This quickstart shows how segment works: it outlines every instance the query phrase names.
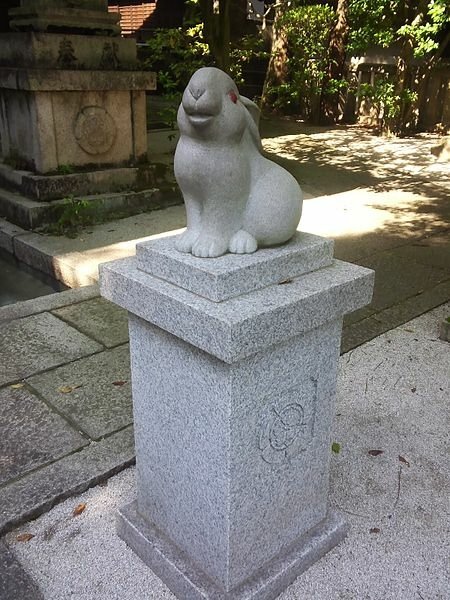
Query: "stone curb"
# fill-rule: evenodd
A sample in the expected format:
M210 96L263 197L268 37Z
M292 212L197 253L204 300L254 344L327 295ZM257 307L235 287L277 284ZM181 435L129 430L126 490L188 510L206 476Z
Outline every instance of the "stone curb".
M12 600L16 599L37 600L44 600L43 596L36 585L13 554L4 543L0 539L0 600Z
M53 310L85 301L99 296L98 284L92 285L68 290L31 299L0 307L0 323L29 316Z
M18 480L6 484L0 488L0 536L26 521L33 519L52 508L55 504L71 496L77 495L133 464L135 459L133 426L129 426L98 442L92 442L87 446L80 450L26 475Z

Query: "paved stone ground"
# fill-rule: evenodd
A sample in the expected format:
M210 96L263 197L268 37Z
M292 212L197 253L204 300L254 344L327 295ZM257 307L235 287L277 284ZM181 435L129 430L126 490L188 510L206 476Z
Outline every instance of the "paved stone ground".
M450 302L341 356L340 363L333 440L340 444L340 452L332 454L329 500L334 509L339 510L351 525L348 537L300 577L279 596L282 600L448 600L450 580L449 549L449 519L450 470L448 455L450 344L438 339L439 322L450 313ZM130 468L78 497L69 499L38 519L8 534L6 541L26 571L35 581L46 600L174 600L172 593L137 557L115 533L115 513L118 508L135 498L134 468ZM3 600L40 598L30 594L2 597ZM85 503L85 510L79 515L74 515L75 506ZM20 578L16 590L24 583Z
M0 534L52 507L56 502L84 490L132 463L134 457L126 319L125 313L99 297L95 285L0 308L0 399L2 414L0 425ZM385 140L351 129L299 129L290 121L266 125L265 147L297 176L306 193L301 229L335 238L336 257L376 269L375 295L371 305L346 318L342 350L349 350L447 301L450 297L450 205L448 201L448 165L438 162L429 150L438 142L433 136L410 140ZM177 229L184 225L184 207L172 208L97 226L71 240L25 232L4 222L0 225L0 246L73 284L95 282L97 263L133 253L135 240Z

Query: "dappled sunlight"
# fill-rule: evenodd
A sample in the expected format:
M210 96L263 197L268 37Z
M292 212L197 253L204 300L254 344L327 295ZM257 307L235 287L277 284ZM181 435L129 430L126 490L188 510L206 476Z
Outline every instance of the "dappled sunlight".
M336 239L340 257L346 260L355 260L358 256L409 243L414 240L438 233L449 227L450 215L448 192L449 164L438 158L431 152L443 139L430 134L407 139L377 137L369 130L362 128L318 128L290 122L281 128L286 135L264 138L264 147L270 157L290 171L300 183L306 195L299 230ZM53 266L57 279L61 279L73 287L88 285L98 280L98 264L134 255L137 242L178 234L185 223L185 206L174 206L164 210L141 214L88 228L73 240L55 241L58 253Z
M54 262L54 273L57 278L66 282L71 287L79 287L92 284L98 280L98 268L99 264L128 257L135 254L136 244L147 240L165 237L180 233L184 229L175 229L170 231L160 232L152 235L126 241L122 241L99 247L86 250L82 252L75 252L59 255Z
M335 130L331 129L320 132L289 134L262 140L264 148L274 160L278 158L293 161L291 164L301 184L303 172L305 179L309 184L308 173L305 168L313 169L317 177L316 185L320 189L322 183L319 168L324 168L325 177L333 176L331 170L335 168L337 177L340 171L345 171L347 175L365 175L369 178L366 184L372 185L390 178L395 178L394 184L405 176L406 180L411 175L419 175L425 180L441 185L450 182L450 163L438 160L431 150L443 140L438 135L426 134L412 138L386 138L373 135L370 131L362 129ZM440 176L438 181L436 175Z
M369 188L362 188L339 194L320 197L305 201L299 229L305 231L326 237L339 238L372 233L389 234L395 230L395 235L406 238L416 236L419 230L424 236L439 227L449 226L445 216L436 215L433 211L422 213L419 208L430 201L427 197L402 190L379 192Z

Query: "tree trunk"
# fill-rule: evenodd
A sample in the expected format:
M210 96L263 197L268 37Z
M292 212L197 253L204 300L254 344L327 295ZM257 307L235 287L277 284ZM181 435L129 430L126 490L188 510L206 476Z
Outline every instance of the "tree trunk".
M261 101L261 106L266 109L270 104L270 91L286 81L288 73L287 64L288 50L287 39L282 29L279 25L279 21L287 7L287 2L279 5L276 10L272 27L271 38L271 53L264 83Z
M348 18L348 0L338 0L336 10L335 20L330 32L328 51L328 65L322 85L322 89L320 101L320 113L319 117L320 123L325 124L336 123L339 117L339 106L341 94L339 90L333 91L329 86L335 81L340 81L344 79L345 71L346 45L348 38L349 29Z
M420 67L418 79L419 79L418 98L417 102L418 104L418 130L425 130L425 113L427 104L429 100L428 95L428 88L430 79L433 69L441 58L450 41L450 32L449 30L441 42L435 54Z
M252 33L256 33L256 27L254 22L247 19L247 10L248 0L232 0L230 7L230 31L231 41L234 42L238 41L245 35Z
M229 73L230 65L230 10L231 0L219 0L218 7L218 13L215 9L214 4L214 0L200 0L200 6L202 13L204 28L204 35L209 47L211 53L215 60L217 67Z
M412 91L413 77L413 71L411 66L413 55L413 45L410 39L404 40L400 55L397 61L397 69L396 84L394 90L395 96L399 98L399 105L398 114L394 119L390 119L388 123L388 128L398 135L405 135L414 128L411 102L406 99L405 93L408 89Z

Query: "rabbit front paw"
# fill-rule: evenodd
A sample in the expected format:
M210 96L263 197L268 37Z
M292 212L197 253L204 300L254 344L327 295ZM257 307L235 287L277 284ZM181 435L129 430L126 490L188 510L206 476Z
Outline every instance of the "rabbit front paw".
M228 240L216 236L208 235L200 235L199 237L193 245L192 250L192 255L199 257L217 257L225 254L228 248Z
M190 229L186 229L186 231L176 240L175 245L176 250L183 253L190 253L195 242L199 236L199 233L195 231Z
M234 234L230 241L229 246L229 251L232 253L241 254L254 253L257 249L257 242L255 238L249 233L244 230L240 230Z

